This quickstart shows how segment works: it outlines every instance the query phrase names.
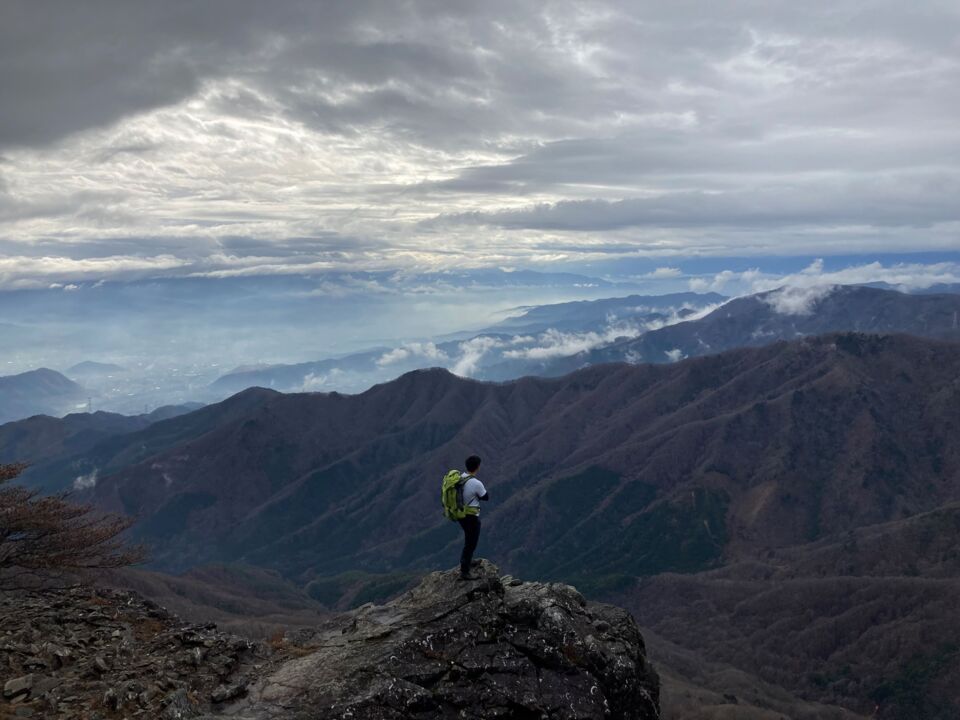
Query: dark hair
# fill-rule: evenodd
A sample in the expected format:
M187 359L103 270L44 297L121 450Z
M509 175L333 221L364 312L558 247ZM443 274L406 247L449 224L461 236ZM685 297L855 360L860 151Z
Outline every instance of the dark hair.
M474 455L472 455L466 459L465 463L465 467L468 472L475 472L479 467L481 463L481 457Z

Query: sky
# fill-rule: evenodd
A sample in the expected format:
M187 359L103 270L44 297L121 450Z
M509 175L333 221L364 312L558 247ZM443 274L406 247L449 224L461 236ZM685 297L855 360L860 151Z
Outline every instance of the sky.
M784 274L810 277L840 255L878 275L957 277L960 235L960 6L955 2L579 2L377 2L58 0L4 0L0 13L0 291L160 277L223 278L375 271L440 272L464 268L603 269L606 277L625 267L700 291L749 284L777 257L804 258ZM683 262L738 258L690 277Z

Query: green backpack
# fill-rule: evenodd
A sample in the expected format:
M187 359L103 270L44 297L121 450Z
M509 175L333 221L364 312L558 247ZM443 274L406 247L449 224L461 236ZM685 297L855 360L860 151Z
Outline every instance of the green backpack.
M443 477L441 493L441 501L445 517L452 521L456 521L471 515L478 515L478 508L464 506L463 490L467 479L473 476L468 475L462 476L459 470L454 469L450 471Z

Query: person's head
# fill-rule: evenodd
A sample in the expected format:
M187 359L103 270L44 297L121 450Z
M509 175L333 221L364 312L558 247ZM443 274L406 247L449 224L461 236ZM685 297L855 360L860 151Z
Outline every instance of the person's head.
M481 457L474 455L472 455L466 459L465 463L465 467L468 473L475 474L478 470L480 466L481 462Z

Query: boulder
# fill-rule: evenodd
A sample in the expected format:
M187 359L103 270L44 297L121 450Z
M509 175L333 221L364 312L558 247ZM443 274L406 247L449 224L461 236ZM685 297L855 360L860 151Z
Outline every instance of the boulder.
M252 683L245 698L222 709L223 714L247 720L277 718L381 720L428 718L518 718L648 720L659 717L659 678L646 660L643 639L632 617L623 609L587 601L573 588L564 584L528 582L501 578L495 566L483 560L475 571L476 581L459 581L458 570L428 574L417 587L384 606L368 605L329 620L315 629L288 634L288 640L299 647L303 656L285 660L269 674Z

